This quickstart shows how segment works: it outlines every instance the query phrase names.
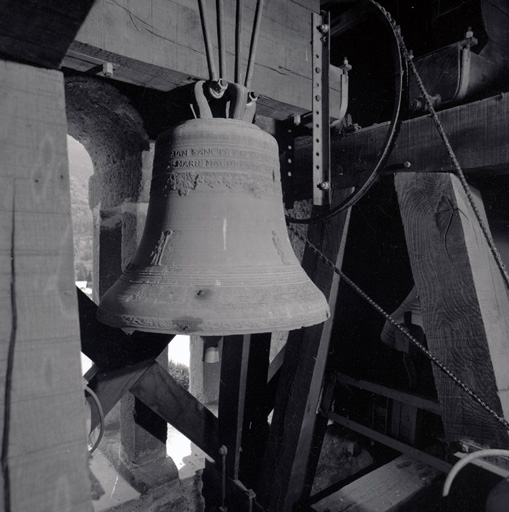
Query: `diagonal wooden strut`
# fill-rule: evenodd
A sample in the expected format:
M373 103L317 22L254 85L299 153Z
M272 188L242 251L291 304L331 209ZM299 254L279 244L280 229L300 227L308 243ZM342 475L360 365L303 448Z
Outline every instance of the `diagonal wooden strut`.
M176 428L210 456L217 457L219 444L217 420L214 415L193 396L179 385L155 360L173 338L174 335L136 332L129 336L120 329L107 326L97 321L95 314L98 307L82 292L78 289L78 297L82 350L95 364L85 377L89 380L88 385L97 395L103 407L105 415L129 391L162 418ZM98 425L99 421L96 409L92 404L92 429Z

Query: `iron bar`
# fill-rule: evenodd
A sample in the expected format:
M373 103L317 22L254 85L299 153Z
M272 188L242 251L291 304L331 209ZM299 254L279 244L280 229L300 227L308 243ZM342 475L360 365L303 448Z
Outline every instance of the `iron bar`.
M254 64L259 36L261 20L264 4L264 0L258 0L257 3L255 18L251 39L249 55L245 82L245 86L248 90L251 86L252 78L254 70Z
M236 9L236 25L235 48L235 82L240 85L242 78L241 66L242 58L242 27L243 9L242 0L237 0Z
M198 0L201 20L204 39L206 50L206 54L210 80L215 81L218 79L213 53L210 34L208 25L205 5L203 0Z
M224 33L224 0L217 0L217 28L218 36L219 58L219 72L220 78L226 79L226 58L225 54Z

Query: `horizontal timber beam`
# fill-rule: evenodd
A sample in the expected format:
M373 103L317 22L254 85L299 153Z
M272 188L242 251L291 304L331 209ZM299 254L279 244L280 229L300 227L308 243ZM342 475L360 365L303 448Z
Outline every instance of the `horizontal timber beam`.
M505 174L509 172L509 95L502 94L441 111L438 115L460 164L466 173L497 174ZM385 172L451 172L453 168L448 154L429 115L403 121L395 146L385 168ZM333 187L341 188L351 186L357 175L373 169L387 133L389 123L382 123L347 134L332 142L331 146ZM297 186L310 174L312 157L312 141L311 137L300 139L295 147L295 168L293 173Z
M167 91L195 80L207 78L208 74L198 3L179 0L149 0L139 3L126 0L96 0L95 4L78 34L62 65L72 69L104 76L103 63L111 63L105 72L110 78L161 91ZM309 57L311 50L312 13L320 10L320 0L294 1L266 2L261 21L252 87L259 97L257 113L278 119L285 119L296 114L302 114L311 110L312 86L312 69ZM229 6L224 10L225 58L225 80L233 81L234 60L235 10ZM246 70L249 45L255 12L251 3L244 8L242 38L242 74ZM218 55L216 45L217 40L215 2L206 3L214 57ZM339 84L331 86L338 90ZM339 114L339 104L335 109Z

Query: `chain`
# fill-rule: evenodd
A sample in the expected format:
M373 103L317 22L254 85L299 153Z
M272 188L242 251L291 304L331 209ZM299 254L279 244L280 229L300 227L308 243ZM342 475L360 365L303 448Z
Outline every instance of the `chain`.
M388 321L396 328L400 331L422 352L444 373L449 377L474 400L489 413L509 431L509 422L495 411L475 392L448 368L431 352L413 336L409 332L404 326L400 324L392 317L376 302L348 277L310 241L299 233L292 225L288 225L288 229L298 238L306 244L309 248L315 252L322 261L333 269L335 273L339 275L343 281L365 300Z
M442 124L439 119L431 98L427 91L423 81L417 70L409 51L408 51L399 26L392 17L389 12L373 0L369 0L380 9L394 29L395 34L399 42L400 48L403 55L418 84L420 90L424 98L432 120L445 147L471 207L490 250L501 273L507 288L509 288L509 276L500 254L493 241L488 228L475 201L460 164L449 141Z

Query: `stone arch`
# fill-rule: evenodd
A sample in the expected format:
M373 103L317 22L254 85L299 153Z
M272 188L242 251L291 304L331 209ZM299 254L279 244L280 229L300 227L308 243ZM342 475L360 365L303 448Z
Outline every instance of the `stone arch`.
M94 172L89 181L89 204L93 212L94 226L93 298L97 303L105 292L118 278L131 259L142 235L148 205L153 153L153 146L144 127L142 117L127 97L111 84L93 77L85 76L72 76L65 78L66 109L69 134L83 145L92 159ZM125 395L115 413L108 415L109 429L119 429L124 460L139 464L166 458L166 438L167 424L148 408L134 399L133 395ZM166 463L174 479L176 468L171 459ZM167 351L160 358L167 363ZM142 421L143 426L137 425L136 418ZM166 473L164 478L171 479Z
M119 276L123 267L128 263L133 254L141 235L148 201L152 158L151 144L140 115L127 98L109 83L92 77L72 76L65 79L66 106L68 133L84 146L92 159L94 172L89 182L89 204L94 214L94 298L96 302Z

